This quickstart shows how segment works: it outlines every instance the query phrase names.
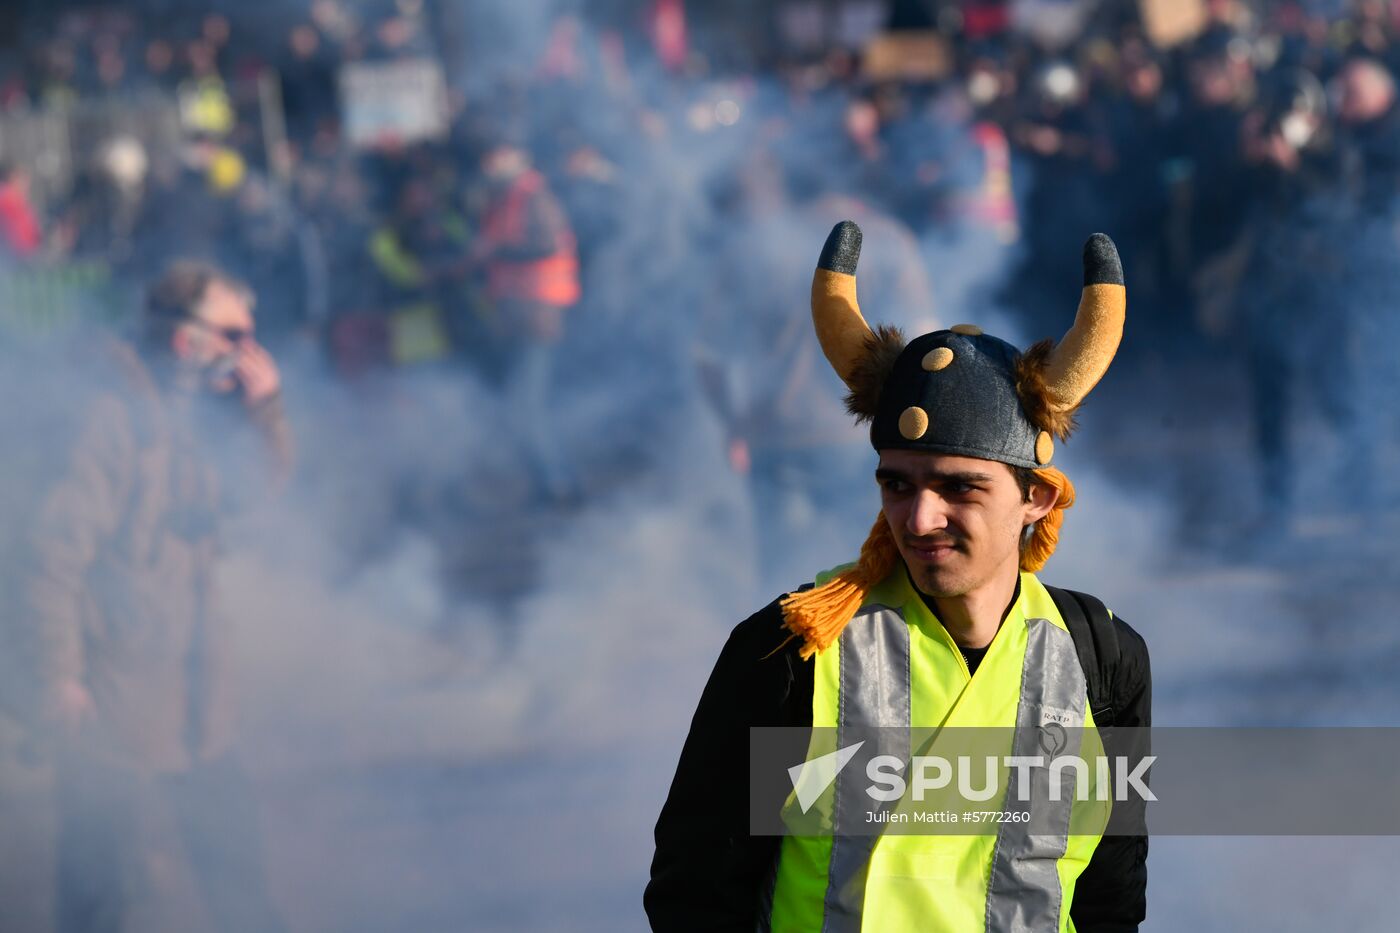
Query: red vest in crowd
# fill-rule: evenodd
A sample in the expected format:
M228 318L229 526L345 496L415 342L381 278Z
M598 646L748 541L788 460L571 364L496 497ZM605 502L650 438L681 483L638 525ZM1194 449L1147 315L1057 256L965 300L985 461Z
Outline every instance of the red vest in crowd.
M1015 200L1012 186L1010 145L1005 134L1000 127L988 120L975 124L971 136L983 155L983 174L981 182L970 203L972 219L983 227L993 229L1004 242L1014 242L1019 236L1019 225Z
M563 307L575 304L580 296L576 246L573 234L560 224L554 232L555 252L540 259L521 261L500 258L492 259L488 267L488 293L492 299L532 300ZM530 199L543 193L544 180L538 171L530 170L521 174L487 212L482 233L494 247L509 247L524 244Z
M1010 8L1006 0L965 0L962 8L964 33L968 39L974 40L990 38L1004 34L1010 26Z
M14 255L24 257L36 253L43 242L36 214L26 195L16 183L0 184L0 245L7 247Z

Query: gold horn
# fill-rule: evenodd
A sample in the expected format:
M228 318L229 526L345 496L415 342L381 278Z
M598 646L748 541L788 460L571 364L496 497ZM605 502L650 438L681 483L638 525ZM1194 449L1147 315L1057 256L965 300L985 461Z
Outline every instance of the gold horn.
M855 276L862 240L860 228L853 221L842 221L833 228L824 245L812 283L811 306L815 330L826 357L839 376L853 389L852 377L872 331L859 310Z
M1053 408L1059 411L1073 409L1090 392L1107 370L1121 341L1126 312L1126 293L1121 262L1115 246L1109 236L1099 233L1090 237L1084 248L1084 288L1074 324L1048 356L1044 375L1046 395Z

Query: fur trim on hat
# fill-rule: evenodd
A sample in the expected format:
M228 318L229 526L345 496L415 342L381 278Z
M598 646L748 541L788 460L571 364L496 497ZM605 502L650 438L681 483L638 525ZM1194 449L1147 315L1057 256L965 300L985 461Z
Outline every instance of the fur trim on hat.
M857 423L871 422L876 416L881 392L906 344L903 334L896 326L880 325L865 338L865 347L847 381L850 390L845 399L847 411L857 418Z
M1045 374L1048 359L1056 341L1047 338L1034 344L1018 357L1015 366L1016 390L1028 418L1035 426L1056 436L1063 441L1077 428L1076 415L1079 405L1075 405L1067 409L1058 409L1051 401L1047 388Z

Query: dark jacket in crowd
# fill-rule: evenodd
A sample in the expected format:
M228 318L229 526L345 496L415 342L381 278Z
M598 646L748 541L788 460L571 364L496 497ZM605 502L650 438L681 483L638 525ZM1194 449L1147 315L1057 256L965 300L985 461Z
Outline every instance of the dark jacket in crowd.
M230 482L222 479L201 437L193 406L212 402L238 406L239 400L211 400L162 390L133 347L114 341L97 353L83 380L86 396L72 438L58 440L46 489L42 483L16 597L38 708L65 680L83 685L95 703L91 753L147 773L182 771L195 759L217 753L228 737L228 702L221 690L225 658L213 593L219 514L229 503ZM290 468L291 436L277 395L251 412L255 427L273 454L273 469L259 481L272 482Z

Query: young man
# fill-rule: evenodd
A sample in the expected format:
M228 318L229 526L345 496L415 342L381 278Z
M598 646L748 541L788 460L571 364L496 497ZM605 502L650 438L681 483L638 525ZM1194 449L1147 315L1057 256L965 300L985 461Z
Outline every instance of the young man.
M1048 715L1068 728L1150 725L1150 673L1143 639L1091 597L1047 588L1034 575L1053 551L1074 488L1053 466L1054 435L1067 438L1079 403L1105 372L1121 338L1125 303L1121 266L1111 240L1098 234L1085 245L1085 290L1074 326L1058 345L1045 341L1023 352L969 324L927 334L908 343L892 328L869 329L857 306L854 275L861 232L848 221L832 230L813 282L813 319L826 356L850 389L850 413L870 422L883 507L857 563L818 576L816 583L775 601L733 630L702 696L655 834L657 847L644 902L654 930L748 930L1133 931L1145 915L1147 836L1069 833L1073 803L1064 803L1062 831L1048 834L1008 823L974 835L752 836L749 814L781 809L787 788L749 787L749 728L830 726L844 748L861 728L961 725L1004 729L1014 754L1034 754Z

